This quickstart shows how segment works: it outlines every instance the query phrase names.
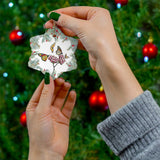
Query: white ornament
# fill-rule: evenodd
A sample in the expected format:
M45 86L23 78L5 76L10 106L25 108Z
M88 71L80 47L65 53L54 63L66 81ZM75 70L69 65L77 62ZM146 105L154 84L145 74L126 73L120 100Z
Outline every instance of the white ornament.
M77 68L77 62L75 56L75 51L76 49L78 44L78 40L71 37L65 36L62 32L57 26L53 26L53 28L52 29L48 29L43 35L40 35L30 38L30 44L32 52L32 53L29 59L28 66L32 68L40 71L44 74L47 72L49 72L51 76L55 79L57 78L64 72L70 71Z

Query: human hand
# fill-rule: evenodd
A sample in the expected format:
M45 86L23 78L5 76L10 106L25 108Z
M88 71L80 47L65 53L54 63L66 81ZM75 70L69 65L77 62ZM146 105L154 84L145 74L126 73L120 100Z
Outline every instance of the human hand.
M76 6L74 7L70 7L54 10L54 12L58 13L61 15L58 20L57 22L52 20L48 21L45 25L45 28L52 28L55 22L57 24L64 33L65 35L70 36L75 36L79 37L78 44L78 48L81 49L86 49L89 54L89 58L90 64L93 70L98 71L98 65L102 63L104 60L108 63L112 62L111 61L120 58L117 56L122 55L122 54L117 40L112 22L109 11L103 8L96 7L80 6ZM52 11L51 10L50 15Z
M49 157L49 156L56 159L63 159L67 152L69 139L69 123L72 111L75 104L76 99L76 95L75 91L70 91L71 84L67 82L60 78L59 78L54 81L50 76L50 84L46 85L42 79L42 81L34 93L26 109L27 121L27 125L29 136L29 143L30 147L29 152L29 160L34 159L45 159ZM65 103L65 100L67 95L69 91L68 97ZM64 108L63 106L64 103Z
M45 23L45 28L51 28L55 22L67 36L75 36L79 37L78 49L85 49L88 51L90 64L93 70L97 72L100 78L106 94L107 99L111 113L113 113L126 104L131 100L142 93L143 91L141 87L136 78L129 67L122 52L117 39L112 22L109 11L103 8L96 7L80 6L71 7L63 8L52 11L49 13L49 17L53 15L53 11L60 14L58 21L51 20Z

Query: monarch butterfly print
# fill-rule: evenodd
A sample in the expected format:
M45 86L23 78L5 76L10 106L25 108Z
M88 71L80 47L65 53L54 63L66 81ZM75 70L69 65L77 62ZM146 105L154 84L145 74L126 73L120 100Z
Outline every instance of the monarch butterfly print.
M60 47L58 46L56 53L58 55L62 54L62 51Z
M40 53L38 54L44 62L45 61L46 61L48 57L48 55Z
M65 55L65 58L69 58L69 55L68 57L66 53Z
M50 46L50 50L52 51L52 54L54 52L55 42Z

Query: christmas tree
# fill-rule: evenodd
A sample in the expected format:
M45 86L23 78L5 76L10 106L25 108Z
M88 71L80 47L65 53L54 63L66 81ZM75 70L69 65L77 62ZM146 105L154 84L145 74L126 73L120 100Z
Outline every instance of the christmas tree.
M5 159L20 160L18 159L26 160L28 156L28 149L29 145L28 140L28 133L26 128L20 124L20 116L25 110L28 102L37 86L43 78L43 74L28 67L28 62L31 52L29 41L30 37L42 34L45 32L43 25L48 20L47 13L56 9L71 6L93 6L106 8L110 11L113 22L119 43L126 59L133 72L144 90L150 90L158 104L160 104L160 80L159 76L160 70L160 57L157 53L157 49L160 45L159 36L160 38L160 23L159 19L160 11L160 0L154 0L150 1L146 0L130 0L124 5L117 1L111 0L87 0L65 0L53 1L47 0L43 1L21 0L15 1L1 0L0 3L0 64L0 145L0 159L5 160ZM98 112L90 108L88 101L90 95L102 85L96 73L90 67L88 59L88 53L81 50L76 50L76 56L78 65L77 69L70 72L63 73L61 77L70 82L72 86L72 89L75 89L77 93L77 101L72 116L70 126L70 136L69 149L65 159L68 160L97 160L101 159L110 160L117 160L119 159L107 146L98 133L96 129L97 124L102 121L110 115L109 109L103 112ZM18 31L14 29L19 29Z

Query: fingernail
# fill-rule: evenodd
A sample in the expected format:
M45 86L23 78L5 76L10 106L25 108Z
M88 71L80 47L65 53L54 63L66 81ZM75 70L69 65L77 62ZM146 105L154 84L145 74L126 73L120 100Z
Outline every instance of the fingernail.
M78 39L80 38L76 36L72 36L74 37L73 38Z
M70 81L68 80L64 81L70 83Z
M51 12L51 15L50 13L49 18L54 19L55 21L59 21L58 20L60 16L60 14L55 12Z
M49 84L50 83L50 79L49 74L47 71L44 76L45 84Z
M64 81L64 79L60 77L59 79L60 81Z

